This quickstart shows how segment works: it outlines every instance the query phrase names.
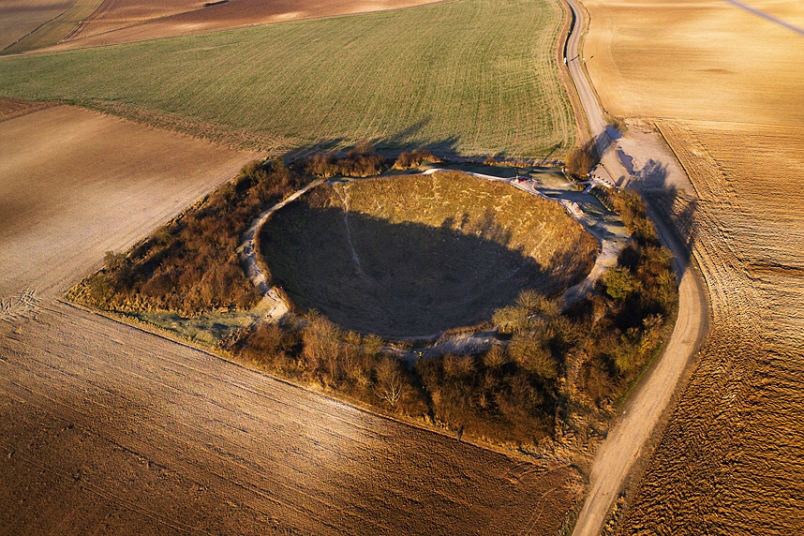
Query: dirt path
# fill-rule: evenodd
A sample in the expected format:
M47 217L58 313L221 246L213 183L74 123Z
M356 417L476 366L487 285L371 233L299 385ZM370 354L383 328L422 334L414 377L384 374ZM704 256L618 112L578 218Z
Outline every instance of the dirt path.
M662 242L677 256L674 267L680 279L679 292L679 313L673 333L662 355L633 395L622 418L612 431L597 453L591 470L589 492L573 532L574 536L597 536L611 506L635 462L669 404L682 374L690 358L697 350L706 332L709 315L707 297L696 266L682 266L678 260L689 256L667 228L666 223L655 219ZM575 15L575 23L568 40L567 53L567 64L588 121L592 135L596 140L604 168L617 185L639 187L640 183L623 165L621 158L629 155L615 141L620 135L607 124L593 89L586 76L578 49L581 31L584 26L584 13L575 0L566 0ZM654 158L658 161L667 160L675 162L674 156L657 152ZM638 140L630 144L639 148Z
M324 182L320 179L312 182L280 202L270 207L256 217L243 235L237 251L246 274L263 298L257 308L267 310L267 318L278 320L290 311L287 304L273 287L268 285L268 278L258 263L255 239L257 232L273 213L279 210L300 197L313 188Z

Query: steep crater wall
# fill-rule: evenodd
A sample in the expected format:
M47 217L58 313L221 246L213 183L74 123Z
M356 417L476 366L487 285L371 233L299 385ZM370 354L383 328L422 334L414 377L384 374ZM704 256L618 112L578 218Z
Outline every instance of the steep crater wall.
M451 328L488 321L494 309L510 304L523 289L535 289L547 295L557 295L591 270L598 244L559 204L541 199L501 182L492 182L459 173L438 173L427 176L407 176L322 185L273 215L259 231L259 252L276 285L282 287L299 308L318 310L346 329L397 337L429 335Z

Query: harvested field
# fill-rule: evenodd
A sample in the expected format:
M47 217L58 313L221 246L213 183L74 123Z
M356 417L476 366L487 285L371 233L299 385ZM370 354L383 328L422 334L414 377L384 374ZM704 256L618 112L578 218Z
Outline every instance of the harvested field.
M41 25L61 14L71 6L71 0L6 0L0 4L0 52Z
M804 123L804 102L801 89L804 85L804 72L799 63L804 54L804 38L791 30L748 12L726 1L681 0L670 3L658 3L647 0L589 0L584 2L591 15L591 27L584 46L587 70L606 110L614 116L697 120L796 126ZM763 11L774 6L783 11L786 21L804 28L804 10L796 0L751 0L748 4Z
M438 173L434 175L362 180L343 184L323 185L274 215L260 230L260 252L274 279L301 308L315 308L348 329L394 336L419 336L490 320L493 310L513 303L523 289L533 289L548 295L558 294L589 272L598 249L596 241L555 202L543 200L504 183L492 182L457 173Z
M591 12L591 25L585 48L586 64L605 107L611 114L655 124L689 174L694 194L673 200L656 193L656 204L675 219L704 275L712 303L711 337L704 346L687 384L680 390L678 402L617 529L616 534L791 534L801 532L804 476L804 386L801 379L804 366L804 281L804 201L799 182L804 161L804 139L799 126L804 120L804 74L797 59L804 55L804 39L789 27L728 2L683 1L659 4L636 0L625 1L591 0L583 3ZM804 12L799 3L755 0L743 4L804 28Z
M278 25L87 50L0 59L0 94L32 100L75 99L88 105L132 117L151 114L175 120L174 127L241 144L245 134L260 148L310 150L325 147L346 147L368 138L381 148L424 148L445 154L484 154L503 152L510 156L557 156L574 144L575 130L566 93L560 82L553 50L564 18L561 8L551 0L464 0L400 11ZM391 64L381 65L381 58L395 58ZM227 76L219 75L223 65Z
M101 4L104 0L74 0L68 9L54 18L46 22L5 49L4 53L18 53L43 48L54 45L69 36L77 27L79 23L91 15Z
M41 296L53 297L81 279L90 268L100 266L104 251L126 247L215 186L232 177L253 155L220 148L206 142L171 133L153 130L136 124L74 107L61 106L50 108L0 122L0 177L0 264L4 269L0 284L0 297L7 299L31 287ZM121 224L122 213L131 217Z
M789 160L770 165L745 148L786 145L788 136L800 136L792 129L756 130L754 137L733 138L728 125L661 123L661 128L689 170L699 198L694 216L683 221L695 238L695 254L706 277L713 303L714 329L688 385L684 388L660 444L640 484L632 507L627 511L620 534L641 534L646 531L673 534L790 534L801 528L801 487L804 480L804 365L804 316L802 309L804 281L799 274L804 264L804 197L793 178L804 163L804 151L787 153ZM677 215L685 211L684 201L664 205ZM770 265L783 269L760 270L756 267Z
M94 14L83 22L73 34L56 48L61 49L122 43L143 40L296 20L400 9L430 3L435 0L351 0L338 2L315 0L245 0L210 2L191 0L145 2L141 0L106 0Z

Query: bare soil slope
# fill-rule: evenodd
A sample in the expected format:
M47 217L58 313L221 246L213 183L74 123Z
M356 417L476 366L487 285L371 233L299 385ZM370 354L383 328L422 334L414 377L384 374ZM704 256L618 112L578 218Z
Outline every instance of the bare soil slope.
M32 32L38 27L67 10L73 2L69 0L4 0L0 5L0 51L8 47L21 38Z
M804 204L799 181L804 160L804 137L797 126L804 120L804 73L797 60L804 55L804 37L789 27L728 2L685 1L659 4L635 0L626 1L588 0L592 23L585 50L589 71L606 109L619 117L638 117L656 124L688 173L695 193L672 200L658 193L656 202L676 219L702 270L711 297L713 320L710 337L637 489L632 507L626 512L619 534L788 534L800 531L804 504L800 492L804 483L804 402L802 385L804 316ZM746 4L801 28L804 12L799 3L756 0Z
M433 175L361 180L345 184L323 185L291 205L275 213L260 231L260 251L277 285L284 287L298 306L317 309L347 329L397 336L420 336L490 320L493 310L513 303L523 289L533 289L546 295L557 295L591 270L598 244L557 202L547 201L500 182L494 182L458 173L437 173Z
M94 14L80 25L71 36L55 48L61 49L112 44L136 41L294 20L335 16L403 8L431 3L435 0L351 0L335 2L331 0L236 0L221 2L209 2L190 0L145 2L141 0L106 0Z

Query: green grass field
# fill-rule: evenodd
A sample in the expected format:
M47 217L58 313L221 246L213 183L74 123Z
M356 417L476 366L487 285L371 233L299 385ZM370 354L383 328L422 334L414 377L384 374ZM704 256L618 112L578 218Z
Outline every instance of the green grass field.
M374 140L380 148L428 147L443 154L485 155L501 153L528 157L558 156L574 143L575 124L554 56L563 14L556 0L460 0L449 3L391 12L294 23L53 54L0 58L0 95L38 100L64 99L133 116L140 110L177 120L190 130L197 124L231 141L251 137L260 148L293 149L330 144L341 147L362 139Z

